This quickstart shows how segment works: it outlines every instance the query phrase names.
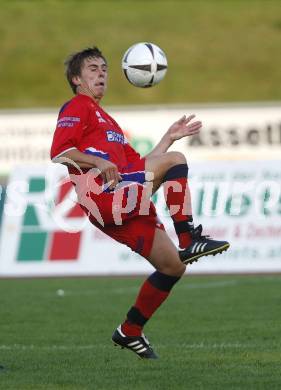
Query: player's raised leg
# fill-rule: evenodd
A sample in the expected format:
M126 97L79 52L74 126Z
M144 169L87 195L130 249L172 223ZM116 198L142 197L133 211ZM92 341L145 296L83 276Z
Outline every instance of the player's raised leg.
M191 202L191 198L188 181L188 168L185 157L181 152L167 152L154 157L146 158L145 167L147 173L152 173L153 181L153 190L156 191L163 182L166 202L179 240L179 254L182 261L187 264L196 261L201 257L207 255L220 253L229 248L229 243L225 241L221 241L213 240L206 236L202 236L202 226L200 225L194 229Z

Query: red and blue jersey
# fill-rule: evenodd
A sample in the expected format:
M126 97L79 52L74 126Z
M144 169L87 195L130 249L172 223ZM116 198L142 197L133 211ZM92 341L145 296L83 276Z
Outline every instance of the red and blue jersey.
M129 144L124 135L122 130L113 118L109 115L96 103L89 96L78 94L61 108L59 115L51 149L51 160L57 157L72 149L76 149L83 153L90 154L106 159L117 165L121 173L129 164L140 160L140 156Z
M69 150L76 149L83 153L94 155L109 160L117 166L122 178L121 182L112 191L105 188L102 193L93 191L88 180L92 172L82 175L74 170L71 180L75 186L79 202L93 224L100 228L105 233L116 240L128 246L141 255L148 257L153 244L155 228L165 229L157 218L155 208L152 202L147 203L142 201L148 197L143 197L145 178L145 160L129 145L121 129L114 119L110 116L88 96L79 94L63 106L59 114L56 128L51 149L51 158L54 159L62 155ZM102 185L102 178L93 176L93 180ZM118 221L114 218L118 212ZM146 214L142 214L144 207ZM83 169L83 173L89 170ZM100 213L94 213L95 209Z

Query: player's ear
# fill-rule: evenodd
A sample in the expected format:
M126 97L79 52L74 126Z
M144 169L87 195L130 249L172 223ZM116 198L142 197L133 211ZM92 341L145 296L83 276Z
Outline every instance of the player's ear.
M80 76L73 76L72 81L74 85L78 86L82 83L81 82Z

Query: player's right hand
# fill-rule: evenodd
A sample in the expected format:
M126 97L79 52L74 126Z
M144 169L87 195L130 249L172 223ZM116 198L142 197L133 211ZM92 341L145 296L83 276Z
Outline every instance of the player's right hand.
M114 189L119 182L123 180L118 171L118 170L117 166L113 163L109 161L99 157L96 157L95 155L95 159L94 163L97 168L101 173L104 183L105 184L109 184L109 188L110 190Z

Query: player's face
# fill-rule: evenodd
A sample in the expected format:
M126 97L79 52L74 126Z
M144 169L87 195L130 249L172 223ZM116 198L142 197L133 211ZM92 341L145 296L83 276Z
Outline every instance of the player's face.
M107 84L107 65L103 58L97 57L91 57L85 59L81 69L81 73L79 77L80 83L80 91L89 94L96 100L99 101L104 95L106 90Z

